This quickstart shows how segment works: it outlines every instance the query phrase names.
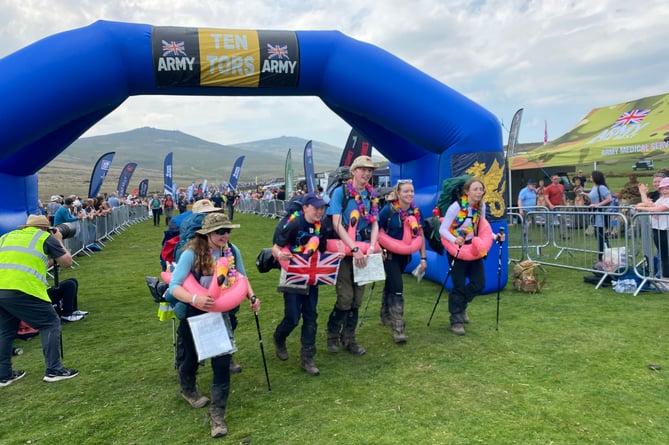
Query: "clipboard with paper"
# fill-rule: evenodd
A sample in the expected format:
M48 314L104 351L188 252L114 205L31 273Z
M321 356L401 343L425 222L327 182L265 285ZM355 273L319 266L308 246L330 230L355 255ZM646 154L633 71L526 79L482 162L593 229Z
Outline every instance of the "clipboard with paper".
M231 354L237 351L237 349L232 332L231 324L227 315L219 312L208 312L204 314L188 317L187 320L189 324L198 356L199 361L226 354Z
M371 254L367 256L366 266L362 268L358 267L353 262L354 281L356 284L361 286L376 281L383 281L386 279L382 256L379 252L378 254Z

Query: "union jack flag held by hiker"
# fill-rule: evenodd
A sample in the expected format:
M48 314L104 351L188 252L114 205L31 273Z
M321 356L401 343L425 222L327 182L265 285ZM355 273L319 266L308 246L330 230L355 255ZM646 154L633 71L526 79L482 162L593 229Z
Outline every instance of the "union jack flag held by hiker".
M309 257L298 254L294 254L286 270L286 278L285 285L295 286L328 285L335 285L339 268L341 258L339 253L321 252L317 251Z

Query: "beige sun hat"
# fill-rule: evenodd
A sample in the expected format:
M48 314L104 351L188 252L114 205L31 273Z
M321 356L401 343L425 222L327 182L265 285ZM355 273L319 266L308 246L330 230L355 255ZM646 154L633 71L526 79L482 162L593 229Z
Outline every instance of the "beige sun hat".
M351 165L349 170L352 172L358 168L370 168L375 169L376 167L371 157L365 155L356 157Z
M204 235L208 234L222 228L232 229L241 227L239 224L233 224L229 219L227 215L221 213L215 212L217 213L211 213L205 216L201 230L196 231L196 233Z
M204 213L221 212L225 210L222 208L215 207L212 202L208 199L202 199L195 202L192 207L192 213Z
M17 226L21 229L28 227L34 227L47 230L52 228L48 218L43 215L34 215L30 214L27 219L26 224Z

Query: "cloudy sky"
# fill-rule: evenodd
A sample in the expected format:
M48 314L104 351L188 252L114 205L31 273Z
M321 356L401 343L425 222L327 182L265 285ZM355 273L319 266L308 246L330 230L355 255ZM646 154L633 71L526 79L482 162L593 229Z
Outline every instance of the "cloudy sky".
M669 92L669 1L651 0L639 4L621 0L574 1L570 0L308 0L200 0L189 2L170 2L149 0L0 0L0 58L53 34L91 24L99 19L165 26L293 30L338 30L349 36L384 49L489 109L507 129L517 108L525 108L520 133L520 142L542 141L546 120L550 140L568 131L592 108ZM227 144L283 136L297 136L343 146L350 127L317 98L275 97L270 98L142 96L133 97L87 132L88 136L124 131L143 126L179 130L213 142Z

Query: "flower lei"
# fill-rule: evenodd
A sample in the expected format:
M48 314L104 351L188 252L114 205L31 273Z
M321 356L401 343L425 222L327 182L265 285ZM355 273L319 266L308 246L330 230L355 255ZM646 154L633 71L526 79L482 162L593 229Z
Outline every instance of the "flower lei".
M233 285L235 281L237 273L235 265L235 259L231 247L228 245L226 245L222 252L228 263L227 270L223 267L218 268L215 272L215 276L219 282L219 286L223 289L227 288ZM212 256L211 254L215 266L215 256L213 250L211 250Z
M373 223L376 219L379 212L378 204L379 200L374 189L369 183L365 184L365 188L368 193L370 200L370 205L371 211L367 213L363 202L361 194L357 191L353 185L353 180L351 179L346 182L348 194L354 199L357 204L360 215L369 224Z
M456 237L466 238L469 234L473 233L474 229L477 225L479 220L479 205L478 203L472 206L472 224L464 228L460 229L459 228L464 222L468 214L468 199L466 195L462 195L460 202L460 209L450 228L450 232Z
M420 227L420 211L412 201L407 211L402 209L399 204L399 200L394 200L391 204L395 212L400 215L400 220L403 226L405 219L409 216L414 216L415 220L411 222L411 228L415 237Z
M314 233L309 242L305 245L299 245L293 246L290 250L295 253L302 253L308 251L315 252L318 247L318 242L314 241L314 236L318 240L320 234L321 224L321 220L314 221ZM285 229L288 225L302 214L302 212L298 210L291 214L287 220L283 227Z

